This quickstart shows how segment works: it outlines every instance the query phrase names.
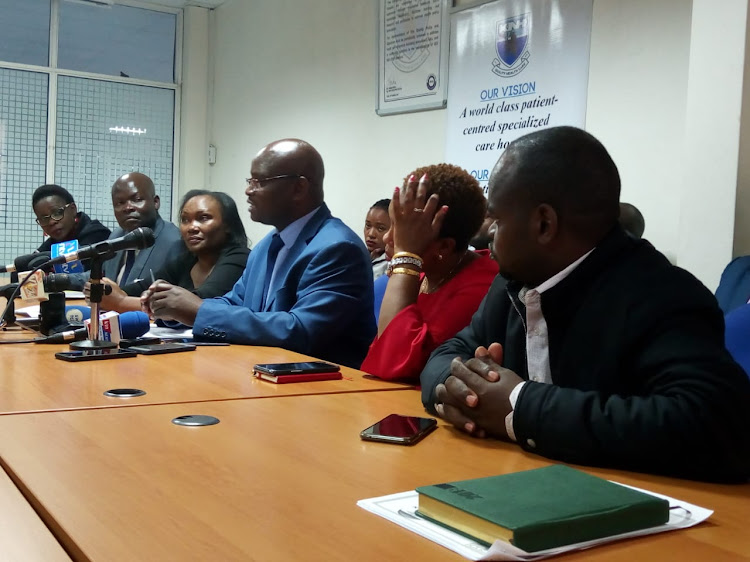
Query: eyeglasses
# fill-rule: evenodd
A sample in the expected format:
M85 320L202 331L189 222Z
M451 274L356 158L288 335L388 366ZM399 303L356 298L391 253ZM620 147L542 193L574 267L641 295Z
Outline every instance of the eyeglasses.
M258 188L262 188L269 182L273 180L283 179L290 178L302 178L306 177L301 175L295 174L285 174L261 179L250 177L252 178L246 178L246 182L249 187Z
M56 208L52 210L50 215L47 215L37 218L36 221L40 226L46 226L53 222L57 222L61 220L64 216L66 209L74 203L69 203L64 206Z

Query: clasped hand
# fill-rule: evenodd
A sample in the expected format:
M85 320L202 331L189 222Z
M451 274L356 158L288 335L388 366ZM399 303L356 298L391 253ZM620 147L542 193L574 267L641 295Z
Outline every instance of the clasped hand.
M199 308L202 303L202 299L188 290L160 279L152 283L147 290L143 292L140 298L142 310L152 319L173 320L189 326L193 325Z
M501 366L503 355L502 345L494 343L487 348L481 346L476 349L474 358L464 361L456 357L451 364L451 374L444 383L437 386L435 393L437 402L435 408L441 417L463 431L478 437L492 436L504 439L509 439L505 424L505 418L512 410L509 399L510 393L523 380L514 372Z
M438 208L439 202L438 194L434 194L427 198L426 194L429 181L428 174L424 174L418 183L414 175L409 176L405 189L395 188L392 202L392 230L394 253L407 252L422 256L430 244L438 238L448 207L444 206Z

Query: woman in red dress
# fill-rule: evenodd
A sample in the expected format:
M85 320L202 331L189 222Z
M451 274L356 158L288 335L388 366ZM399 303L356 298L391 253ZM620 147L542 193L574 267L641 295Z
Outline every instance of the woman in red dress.
M378 333L360 369L384 379L418 382L420 373L434 349L468 325L498 271L498 265L490 258L488 250L476 252L469 250L469 241L479 229L485 216L486 201L477 180L461 168L445 163L417 169L409 175L402 188L396 188L390 207L391 227L384 237L390 276L378 319Z

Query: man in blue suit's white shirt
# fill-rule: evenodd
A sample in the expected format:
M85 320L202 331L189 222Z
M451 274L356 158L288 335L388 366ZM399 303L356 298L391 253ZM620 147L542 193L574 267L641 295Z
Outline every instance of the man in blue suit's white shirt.
M251 252L244 274L229 293L219 298L202 300L189 292L163 282L157 282L141 297L145 307L157 318L172 319L193 326L193 332L198 337L235 343L281 347L358 368L377 330L372 313L373 301L372 275L369 255L360 238L337 218L333 218L323 199L324 166L321 156L310 144L298 139L283 139L267 145L254 157L246 191L252 220L276 227Z

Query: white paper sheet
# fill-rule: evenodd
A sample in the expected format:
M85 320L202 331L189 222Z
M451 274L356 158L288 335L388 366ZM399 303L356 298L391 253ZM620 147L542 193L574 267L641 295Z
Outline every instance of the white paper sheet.
M40 308L38 304L36 305L32 305L21 308L17 308L15 311L16 316L32 318L38 318L40 313Z
M357 501L357 505L437 543L471 560L504 561L530 561L543 559L569 551L586 549L602 544L627 538L647 535L690 527L708 519L713 511L666 496L638 488L632 488L668 500L671 508L678 506L682 509L670 509L670 519L666 524L646 529L537 552L530 554L503 541L497 541L489 548L460 534L422 518L415 514L418 504L418 495L416 491L411 491Z
M158 327L152 324L149 332L145 334L145 337L157 337L166 339L169 338L193 338L193 333L192 328L182 329L175 329L164 327Z

